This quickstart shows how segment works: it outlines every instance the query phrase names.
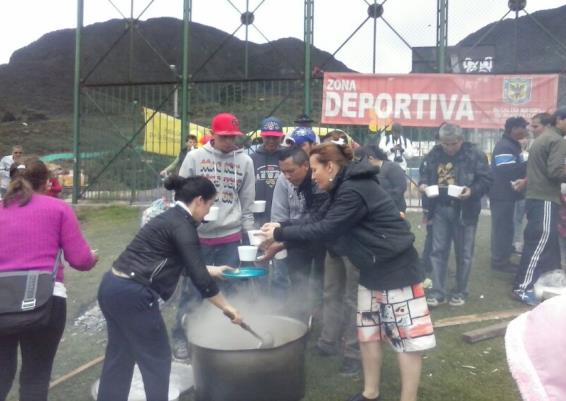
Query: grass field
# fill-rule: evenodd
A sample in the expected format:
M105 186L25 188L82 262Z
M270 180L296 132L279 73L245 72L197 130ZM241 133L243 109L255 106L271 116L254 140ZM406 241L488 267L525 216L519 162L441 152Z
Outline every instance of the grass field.
M491 324L487 322L482 324L471 324L438 329L436 332L438 347L425 355L420 396L420 401L518 401L520 398L508 370L502 337L471 345L462 341L460 336L463 332ZM97 290L102 274L108 269L112 261L122 250L138 229L140 212L136 209L112 207L104 208L83 209L79 214L86 237L94 248L98 248L102 259L92 272L82 273L66 269L66 282L69 293L67 328L56 359L53 375L55 379L104 354L105 331L86 332L82 327L73 324L78 316L94 304ZM471 292L468 303L461 307L444 306L433 311L433 320L453 316L518 308L518 304L509 297L511 286L511 276L503 273L493 273L489 267L489 217L482 217L478 229L475 258L470 287ZM338 375L340 358L323 358L315 355L310 349L316 339L319 328L316 321L307 352L307 394L303 401L342 401L361 389L362 383L360 378L344 378ZM100 364L55 387L50 393L50 401L90 401L90 386L100 375ZM382 378L382 400L398 400L399 378L395 355L387 349ZM420 214L409 214L417 240L417 247L421 250L425 230L419 224ZM191 394L183 396L182 401L193 401ZM172 311L170 307L167 312L169 321ZM14 401L18 398L13 394L9 401Z

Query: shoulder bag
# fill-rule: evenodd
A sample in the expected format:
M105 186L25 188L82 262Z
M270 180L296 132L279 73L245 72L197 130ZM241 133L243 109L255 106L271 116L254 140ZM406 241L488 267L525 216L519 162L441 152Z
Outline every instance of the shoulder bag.
M50 319L53 300L53 293L56 276L63 250L59 250L52 271L28 270L10 271L0 272L0 336L13 334L32 329L40 328L46 325Z

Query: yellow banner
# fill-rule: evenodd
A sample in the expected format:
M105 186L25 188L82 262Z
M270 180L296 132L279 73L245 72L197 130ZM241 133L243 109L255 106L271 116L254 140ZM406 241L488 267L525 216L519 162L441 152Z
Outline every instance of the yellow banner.
M169 156L178 156L181 146L180 142L181 134L181 120L165 113L160 112L156 112L152 109L143 107L145 120L148 121L145 129L145 133L143 151ZM209 132L209 128L192 123L190 123L188 135L193 135L197 136L197 141L200 147L201 139Z

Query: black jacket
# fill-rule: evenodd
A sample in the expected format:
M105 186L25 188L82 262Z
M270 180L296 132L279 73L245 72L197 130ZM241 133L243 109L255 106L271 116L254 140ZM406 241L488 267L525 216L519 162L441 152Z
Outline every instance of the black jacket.
M469 187L472 193L469 199L463 201L455 198L450 198L450 205L458 209L461 221L465 224L476 224L481 210L481 198L488 193L492 182L492 176L486 155L473 144L469 142L464 142L459 152L450 159L454 166L454 185L465 186ZM447 157L441 145L435 145L423 160L420 169L421 174L419 184L432 185L438 185L439 181L439 167ZM426 203L429 218L433 218L435 208L445 199L442 195L436 198L427 199Z
M519 179L526 178L527 170L527 163L523 158L521 154L522 150L520 143L507 135L505 133L500 140L496 143L492 153L491 166L494 181L489 194L491 200L510 201L520 200L524 197L524 193L513 190L510 182Z
M360 283L368 289L395 289L421 282L424 277L418 267L418 255L413 246L414 238L407 223L400 217L398 209L391 198L380 185L376 177L378 169L367 162L367 158L354 162L344 168L336 178L329 199L323 208L323 212L317 217L319 221L303 222L275 229L275 239L281 241L306 241L319 240L324 242L332 252L342 256L347 256L360 271Z
M114 268L129 275L133 279L151 288L158 293L163 300L169 299L174 292L181 274L188 276L204 298L211 297L219 293L218 285L209 274L201 254L200 245L197 230L197 224L186 210L177 205L155 217L143 226L132 241L113 264Z
M407 186L407 179L404 171L398 163L389 161L383 161L378 177L380 183L384 190L389 194L400 211L405 213L406 209L406 202L404 196Z

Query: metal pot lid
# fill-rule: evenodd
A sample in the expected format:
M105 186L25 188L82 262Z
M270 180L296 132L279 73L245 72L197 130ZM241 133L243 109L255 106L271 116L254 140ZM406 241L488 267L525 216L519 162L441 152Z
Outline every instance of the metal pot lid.
M179 362L172 362L170 379L168 401L178 401L180 394L186 392L194 386L193 370L191 365L184 364ZM134 370L132 381L128 398L128 401L146 401L146 396L143 381L140 371L136 363ZM100 379L97 379L93 384L91 388L91 395L95 401L97 398Z

